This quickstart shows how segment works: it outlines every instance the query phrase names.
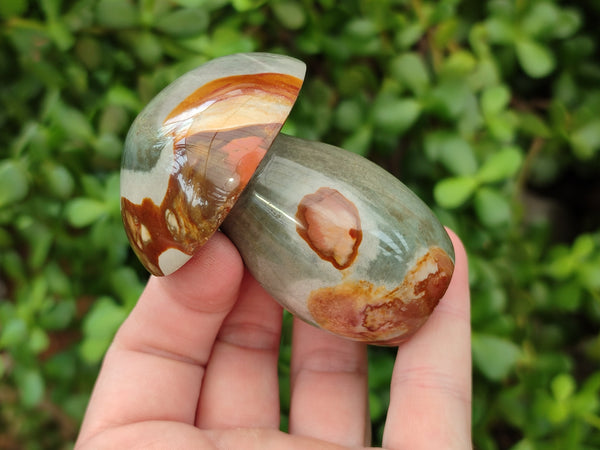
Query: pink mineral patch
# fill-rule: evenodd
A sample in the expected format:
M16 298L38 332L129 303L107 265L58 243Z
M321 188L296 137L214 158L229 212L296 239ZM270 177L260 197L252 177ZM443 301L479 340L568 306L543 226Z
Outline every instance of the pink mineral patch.
M298 206L296 217L298 221L297 232L322 259L330 262L338 269L346 269L353 263L358 253L358 249L362 239L362 232L359 214L355 205L338 191L327 187L322 187L314 193L304 196Z

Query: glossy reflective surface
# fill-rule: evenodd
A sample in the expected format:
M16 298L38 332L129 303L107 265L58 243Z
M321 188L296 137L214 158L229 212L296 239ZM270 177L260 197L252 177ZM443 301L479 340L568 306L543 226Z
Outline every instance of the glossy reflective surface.
M397 179L370 161L335 147L279 135L244 192L224 222L223 228L239 249L248 268L261 283L283 306L302 319L341 336L380 345L395 345L407 339L425 322L446 290L452 276L454 255L452 245L444 229L427 206Z
M147 106L134 123L127 137L121 176L121 208L127 234L137 255L148 270L155 275L166 275L178 269L217 229L256 169L287 117L298 95L305 69L301 62L284 56L261 54L244 54L230 56L214 60L183 76L164 90Z

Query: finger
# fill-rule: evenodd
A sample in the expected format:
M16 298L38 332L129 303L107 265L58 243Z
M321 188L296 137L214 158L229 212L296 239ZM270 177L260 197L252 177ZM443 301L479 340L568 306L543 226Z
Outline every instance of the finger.
M278 428L280 420L278 378L277 367L282 316L282 309L264 290L247 271L240 289L240 297L234 308L226 319L219 333L208 364L201 393L197 417L197 425L202 428Z
M232 449L255 450L304 450L308 449L329 450L343 450L347 448L306 437L291 436L278 430L268 429L253 429L243 428L228 430L201 430L195 427L185 424L162 421L137 423L109 430L101 435L91 439L83 445L78 445L76 450L103 450L140 448L177 449Z
M236 429L225 432L221 431L211 432L209 434L214 443L216 448L221 449L267 450L306 450L310 449L323 450L346 450L349 448L309 437L289 435L278 430L264 429Z
M463 245L454 233L449 232L455 249L455 270L448 290L425 325L407 342L399 347L391 383L390 404L382 444L388 448L406 448L415 449L426 448L463 449L470 447L471 404L471 370L469 292L467 258Z
M204 370L219 328L235 302L243 272L243 264L234 246L218 232L185 266L171 276L160 278L151 277L136 306L121 327L107 353L89 405L80 434L81 441L108 428L126 424L154 420L165 420L194 423L198 398Z
M345 446L363 446L370 437L367 431L368 410L367 389L367 366L366 345L343 339L320 330L299 320L294 320L293 332L291 371L291 400L289 429L292 434L310 437Z

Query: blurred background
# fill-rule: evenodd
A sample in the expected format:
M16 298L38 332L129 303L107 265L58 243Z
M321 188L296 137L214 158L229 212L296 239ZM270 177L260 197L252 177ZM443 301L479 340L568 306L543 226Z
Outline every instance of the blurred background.
M441 220L460 234L470 254L474 370L473 437L477 449L600 449L600 100L600 4L594 0L573 2L549 0L242 0L10 0L0 4L0 449L69 449L73 444L101 359L117 327L135 303L148 277L128 247L119 212L119 167L124 138L136 114L161 89L178 76L212 58L237 52L272 51L297 57L308 64L307 80L285 129L287 133L331 143L370 158L401 179L432 207ZM370 403L375 442L379 441L388 401L394 350L370 348ZM280 368L283 430L289 405L289 320L286 316Z

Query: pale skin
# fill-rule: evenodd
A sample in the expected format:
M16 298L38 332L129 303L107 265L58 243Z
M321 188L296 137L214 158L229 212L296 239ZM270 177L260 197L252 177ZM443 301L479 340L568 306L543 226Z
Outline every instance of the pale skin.
M121 327L107 353L87 410L76 445L78 449L150 448L283 449L313 449L362 448L370 444L367 392L367 353L365 345L336 337L298 320L294 321L291 370L291 407L288 433L279 431L280 410L277 367L282 310L246 271L234 246L218 232L189 263L169 277L151 277L135 308ZM417 334L398 348L390 389L390 402L383 439L383 447L393 449L471 449L471 365L468 273L464 248L454 233L449 232L456 251L456 267L449 289L428 321Z

